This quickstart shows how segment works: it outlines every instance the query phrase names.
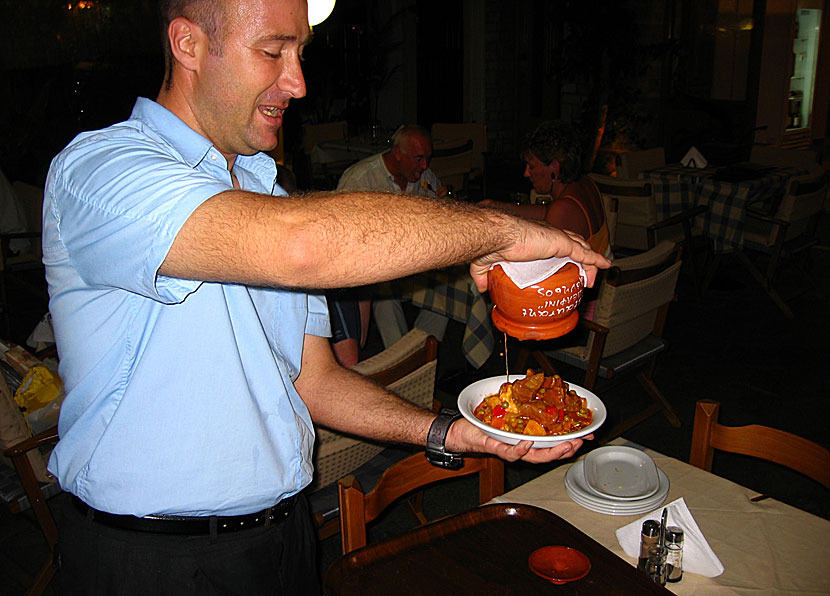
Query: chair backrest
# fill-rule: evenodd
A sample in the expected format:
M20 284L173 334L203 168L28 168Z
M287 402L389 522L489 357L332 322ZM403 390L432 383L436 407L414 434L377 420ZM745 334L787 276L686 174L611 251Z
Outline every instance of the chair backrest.
M473 143L472 147L473 155L473 169L481 173L485 166L485 155L487 151L487 133L485 124L471 123L434 123L431 128L434 146L438 149L448 146L455 146L470 139Z
M787 223L785 234L783 240L789 240L805 233L810 225L822 210L830 182L830 171L818 177L808 176L793 177L788 183L786 191L775 212L771 214L774 218ZM779 226L768 221L752 217L747 217L744 226L744 237L746 241L770 247L774 246L778 237Z
M401 397L424 408L432 409L434 396L434 386L437 362L437 339L419 329L414 329L380 353L355 365L353 370L370 378ZM358 439L344 434L317 427L316 431L317 441L314 457L315 476L311 486L312 491L330 484L357 469L384 449L383 445Z
M327 141L346 139L348 132L348 124L345 120L327 123L317 124L307 124L303 126L304 130L302 144L303 149L307 155L310 155L313 148L316 144Z
M602 278L592 321L609 329L602 355L606 357L620 352L632 346L649 335L661 336L668 307L675 297L675 290L681 264L679 245L665 240L649 251L634 256L614 260L613 265ZM573 349L582 351L581 358L588 360L590 341L587 346Z
M617 174L620 178L629 179L637 179L641 172L656 168L666 164L664 147L651 148L651 149L632 151L619 154L619 162L617 166Z
M595 182L603 198L609 223L611 225L610 212L616 206L612 246L617 246L639 250L649 249L647 228L658 221L658 216L653 187L650 182L642 180L629 180L592 173L588 176Z
M712 468L714 449L755 457L774 462L804 474L830 489L830 451L823 447L802 437L774 428L758 425L735 427L718 424L719 403L711 400L697 401L689 463L710 472Z
M473 474L479 474L479 502L484 503L504 492L504 465L500 459L490 456L466 456L464 466L458 470L449 470L434 466L427 461L423 453L417 453L389 467L384 473L373 490L365 494L354 476L347 476L339 481L338 488L340 507L341 539L343 552L346 553L366 545L366 525L372 521L387 507L400 498L422 487L451 478Z
M474 159L473 140L467 140L456 146L434 149L430 163L430 169L436 174L443 185L452 184L456 190L466 190L467 183L473 168Z
M753 145L750 156L750 162L762 165L781 167L793 167L806 169L810 174L816 175L821 167L818 161L818 156L817 152L809 150L799 150L763 145Z

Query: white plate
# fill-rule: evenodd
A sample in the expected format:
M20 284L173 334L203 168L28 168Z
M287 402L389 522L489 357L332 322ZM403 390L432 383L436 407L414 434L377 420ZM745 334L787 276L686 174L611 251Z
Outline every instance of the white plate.
M647 511L657 507L664 501L669 491L670 483L667 475L657 467L659 486L657 491L649 497L637 500L627 501L618 501L608 498L597 496L589 490L585 481L583 465L584 460L577 460L568 470L565 475L564 482L569 495L574 500L585 506L590 503L592 510L600 509L617 512L621 515L633 514L644 509Z
M597 494L617 500L634 500L646 498L654 494L660 488L656 465L650 456L635 448L623 446L607 446L594 449L584 459L584 473L587 486Z
M665 496L661 499L653 503L647 505L643 505L633 509L621 509L612 504L606 505L600 505L586 501L578 494L567 490L568 496L577 504L585 508L598 513L615 516L638 516L654 510L660 507L666 500Z
M533 436L499 430L488 425L479 420L473 413L474 409L478 406L485 397L499 393L500 386L508 380L505 376L494 376L474 382L461 391L458 398L458 409L467 420L479 428L487 435L508 444L515 445L521 441L533 440L533 448L546 448L555 446L567 440L578 438L594 432L602 425L606 418L606 408L600 399L592 392L575 384L568 383L569 388L587 400L587 407L593 411L593 419L590 425L578 431L562 435L546 436ZM525 375L509 375L510 382L525 378Z

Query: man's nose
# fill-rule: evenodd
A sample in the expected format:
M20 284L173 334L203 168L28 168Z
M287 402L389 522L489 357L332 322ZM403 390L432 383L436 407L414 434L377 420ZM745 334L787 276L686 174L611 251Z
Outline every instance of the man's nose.
M281 90L289 94L294 98L300 98L306 96L306 87L301 65L299 59L286 60L286 65L278 80L278 85Z

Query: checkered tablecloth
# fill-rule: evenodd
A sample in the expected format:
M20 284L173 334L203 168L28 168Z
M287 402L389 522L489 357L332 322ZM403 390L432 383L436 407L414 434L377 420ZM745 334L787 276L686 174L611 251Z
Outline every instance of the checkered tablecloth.
M743 231L747 204L772 204L782 197L789 178L807 172L794 168L773 168L757 178L738 182L721 180L716 177L717 168L694 169L684 167L680 164L672 164L642 173L643 178L652 181L657 205L665 219L697 205L708 205L709 210L695 222L702 228L704 234L713 240L715 251L719 253L733 252L743 246Z
M476 368L480 368L491 355L494 347L494 339L490 314L491 306L488 300L478 291L466 266L458 266L423 273L378 285L378 293L388 296L392 295L411 300L413 305L447 316L465 325L462 343L462 348L465 358Z

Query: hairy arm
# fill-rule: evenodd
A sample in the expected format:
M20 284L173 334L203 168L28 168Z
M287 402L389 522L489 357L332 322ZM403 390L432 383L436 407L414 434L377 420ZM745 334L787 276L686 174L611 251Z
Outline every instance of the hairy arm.
M448 201L385 193L357 191L312 194L290 197L273 197L242 191L225 191L200 204L181 228L159 272L166 276L194 279L292 287L325 288L359 286L464 262L473 262L472 273L480 289L486 289L486 267L500 260L530 260L552 256L570 256L586 265L592 280L597 265L608 267L608 261L587 249L587 244L546 224L522 219L499 210Z
M295 387L308 408L314 422L329 428L386 442L406 443L425 446L429 428L436 415L432 412L420 408L390 393L370 380L340 366L334 358L326 338L307 335L304 342L301 374L295 382ZM530 440L512 446L491 438L462 418L451 426L447 439L447 448L455 452L476 452L493 454L508 461L522 459L536 464L572 456L582 444L582 439L564 442L550 449L532 449Z

